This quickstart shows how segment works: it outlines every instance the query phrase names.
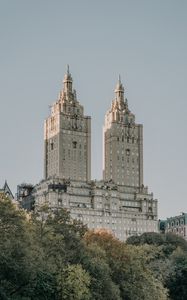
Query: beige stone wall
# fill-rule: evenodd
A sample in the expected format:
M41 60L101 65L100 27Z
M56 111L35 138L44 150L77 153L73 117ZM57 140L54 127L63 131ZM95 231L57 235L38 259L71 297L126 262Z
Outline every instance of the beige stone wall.
M104 130L104 159L105 163L104 170L104 180L112 180L116 183L122 185L139 186L143 184L143 156L142 129L141 125L134 125L129 128L127 125L121 124L116 122L111 124L111 128ZM130 135L128 134L130 130Z
M64 128L63 123L64 125L64 119L63 117L59 141L60 142L59 149L60 164L59 168L59 172L58 176L62 178L69 178L73 180L88 181L91 179L90 176L91 169L90 171L91 151L90 147L91 137L90 128L91 118L81 118L81 129L75 131L71 126L67 129L62 129Z
M111 180L120 185L126 185L133 186L137 187L143 185L143 126L135 123L135 116L129 111L127 100L124 101L123 91L123 87L121 83L119 83L115 91L116 93L116 97L112 103L111 108L107 112L105 117L104 134L103 132L104 142L104 170L103 174L105 180Z
M105 228L111 230L115 236L124 241L131 235L139 235L145 232L158 232L157 215L157 200L153 199L153 195L148 193L147 188L140 188L124 186L120 186L102 181L93 181L89 183L86 183L82 181L71 181L67 183L60 179L57 178L53 180L44 181L35 187L35 194L36 208L44 203L49 205L53 209L59 207L63 207L69 210L73 218L81 220L85 224L91 229ZM59 189L59 182L62 186L66 185L66 189ZM50 188L52 183L54 188Z

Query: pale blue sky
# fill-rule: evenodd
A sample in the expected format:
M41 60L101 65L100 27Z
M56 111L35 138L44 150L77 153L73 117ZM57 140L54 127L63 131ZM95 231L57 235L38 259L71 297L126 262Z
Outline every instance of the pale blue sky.
M119 72L125 87L130 109L136 116L136 121L144 124L144 183L159 201L159 218L178 214L182 211L187 211L186 185L187 181L187 119L187 1L159 0L131 0L127 1L113 0L94 1L78 0L71 1L57 0L52 1L46 0L0 0L0 132L1 141L0 146L0 186L6 178L11 188L15 192L17 184L24 182L36 183L43 177L43 123L49 112L49 105L55 101L60 90L67 63L69 64L79 100L84 105L86 113L92 116L92 178L100 179L102 175L102 127L105 113L113 98L115 87Z

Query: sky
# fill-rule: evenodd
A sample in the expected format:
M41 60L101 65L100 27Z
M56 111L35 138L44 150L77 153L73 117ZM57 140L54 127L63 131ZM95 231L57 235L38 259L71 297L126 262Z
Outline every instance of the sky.
M136 115L136 122L144 125L144 183L159 201L159 218L163 218L178 215L182 212L187 212L186 186L187 182L187 77L187 1L159 0L70 0L31 0L0 0L0 186L7 180L12 191L16 192L17 185L24 182L36 184L43 178L43 128L44 120L49 114L49 106L55 101L61 88L67 64L69 64L78 98L85 109L85 113L92 116L92 179L102 179L102 128L104 121L104 116L114 97L114 90L120 73L130 110Z

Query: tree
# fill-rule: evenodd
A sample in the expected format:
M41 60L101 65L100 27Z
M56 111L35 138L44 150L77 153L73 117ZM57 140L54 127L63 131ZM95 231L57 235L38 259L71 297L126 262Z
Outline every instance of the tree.
M106 258L106 254L105 250L95 243L90 243L92 244L87 244L86 254L82 262L82 264L87 271L89 272L91 278L90 287L91 299L98 300L121 300L119 286L113 282L111 275L112 272Z
M170 299L176 300L180 300L187 299L187 284L186 286L187 278L187 242L181 237L171 233L164 234L149 233L145 233L140 236L135 238L133 237L129 238L127 242L128 244L137 245L143 245L148 244L153 246L157 246L157 249L153 249L146 257L150 257L151 254L152 259L147 260L147 266L157 279L159 279L168 290L169 295Z
M161 234L153 232L147 232L149 233L144 233L140 236L132 236L127 239L127 244L136 245L141 245L145 244L161 246L162 244L164 251L165 249L165 253L169 255L178 247L179 247L185 251L187 251L187 241L183 238L182 237L172 233Z
M88 273L83 269L81 265L69 265L64 268L62 274L59 274L58 279L58 285L60 289L59 294L61 295L59 299L66 300L87 300L91 299L90 296L89 288L90 282L90 277Z
M139 236L132 236L128 238L126 242L127 244L136 245L141 245L145 244L154 245L159 245L157 246L164 244L165 240L165 236L158 233L152 232L146 232Z
M172 272L170 272L170 276L167 277L166 282L166 286L168 287L169 291L169 295L171 299L176 300L186 300L187 298L187 256L185 252L183 251L178 247L173 253L171 256L170 261L171 259Z
M86 230L86 226L78 221L71 219L69 212L64 209L60 209L52 212L48 207L44 206L45 207L40 207L39 211L33 213L32 218L33 238L39 246L41 263L40 264L41 266L45 265L44 271L53 278L53 282L55 282L56 294L55 299L65 299L61 297L64 293L63 289L65 289L63 283L65 279L68 280L68 288L70 288L70 283L69 274L67 278L66 276L70 266L74 264L74 270L77 275L80 270L80 267L75 268L75 266L80 265L81 260L84 255L84 245L81 239ZM74 283L71 282L73 291Z
M153 300L167 299L167 290L163 286L161 281L159 281L149 269L146 265L146 251L141 247L127 245L114 238L109 232L103 230L96 232L88 232L85 237L85 240L88 245L94 243L95 243L105 251L106 255L106 261L111 271L111 278L115 285L117 285L120 291L120 295L121 299L130 300L149 299Z
M30 281L33 277L33 272L30 270L32 269L30 261L32 261L32 256L30 250L30 236L27 230L27 221L25 212L14 205L9 198L2 194L0 196L0 270L1 268L0 277L0 295L2 299L16 299L17 294L23 292Z

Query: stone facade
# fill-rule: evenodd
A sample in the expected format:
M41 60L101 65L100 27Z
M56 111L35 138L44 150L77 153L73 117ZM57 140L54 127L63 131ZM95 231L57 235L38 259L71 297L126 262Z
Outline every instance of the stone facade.
M89 229L94 229L105 228L113 232L113 234L121 240L125 241L129 236L142 234L144 232L157 232L158 228L157 215L157 200L153 200L153 194L149 194L146 187L134 187L118 185L111 182L101 181L79 182L81 181L66 181L59 178L52 179L41 181L37 186L36 184L34 194L36 208L42 205L48 205L53 210L62 207L70 211L72 217L80 220L87 225Z
M182 237L187 240L187 213L182 213L181 215L167 218L167 220L160 220L159 223L160 231L162 232L169 233L173 233Z
M110 110L106 113L104 129L104 179L100 181L92 181L90 176L91 170L91 151L90 147L91 141L91 118L84 116L83 106L77 101L76 94L72 89L72 78L68 68L67 74L65 75L63 89L60 93L58 101L52 107L51 114L45 122L45 155L44 159L45 179L35 186L32 192L32 196L34 200L36 209L43 204L47 204L52 210L57 209L62 207L70 211L72 217L80 220L91 229L105 228L112 231L120 240L125 240L132 235L142 234L144 232L158 232L157 213L157 200L153 199L153 194L148 192L148 188L143 186L143 126L135 123L135 117L129 110L127 101L124 97L124 90L120 78L115 91L116 95Z
M139 187L143 185L143 126L135 123L135 116L129 111L127 99L124 99L124 88L119 77L119 81L116 87L115 92L115 98L112 103L111 107L106 114L105 119L103 139L104 139L104 170L103 172L105 180L113 180L116 184L125 185Z
M35 201L32 191L33 193L34 186L31 184L21 183L23 184L18 185L17 187L17 191L16 196L17 200L19 203L21 207L28 211L30 211L34 210L35 206Z
M64 78L62 91L60 92L58 100L51 106L51 114L45 122L44 131L44 139L45 143L44 150L45 154L44 155L44 177L45 179L56 176L66 179L85 181L89 181L91 178L91 118L87 116L84 116L84 110L82 105L78 101L76 95L76 91L72 89L72 85L73 81L68 67L67 73Z

